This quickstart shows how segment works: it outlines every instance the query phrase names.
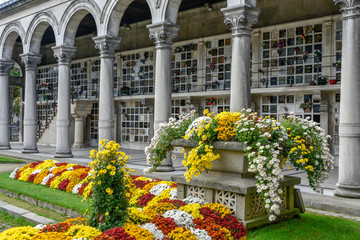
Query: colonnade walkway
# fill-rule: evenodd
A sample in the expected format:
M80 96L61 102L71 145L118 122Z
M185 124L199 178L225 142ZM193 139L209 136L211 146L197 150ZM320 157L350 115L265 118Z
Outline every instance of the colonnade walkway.
M337 181L338 181L338 168L336 168L329 174L329 178L327 180L322 186L322 194L316 193L310 188L304 171L299 171L289 170L288 165L283 172L284 175L290 175L302 178L301 179L301 184L295 186L301 190L304 203L308 211L319 211L323 210L327 211L322 213L349 218L360 222L360 200L357 199L338 197L334 195ZM11 142L11 150L0 150L0 156L5 156L28 160L37 161L49 159L56 159L56 160L70 163L74 163L87 166L90 161L89 154L93 148L89 147L85 148L76 148L72 149L73 158L54 158L55 147L38 145L39 153L22 154L23 143L18 142ZM128 166L131 168L136 170L138 175L144 175L143 170L148 167L144 150L122 149L119 149L131 157L128 161ZM175 153L177 159L173 160L174 172L156 172L144 174L145 176L153 178L158 178L166 180L170 180L171 176L178 175L183 175L185 172L185 168L182 164L182 154ZM0 169L2 173L5 169Z

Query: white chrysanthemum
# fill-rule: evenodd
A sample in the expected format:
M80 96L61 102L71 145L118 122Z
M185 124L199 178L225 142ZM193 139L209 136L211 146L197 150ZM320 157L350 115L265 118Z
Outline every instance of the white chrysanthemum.
M42 181L41 185L46 185L47 181L52 177L53 177L55 176L51 173L47 175Z
M167 211L162 215L166 218L173 218L175 223L179 226L182 227L190 228L191 227L194 225L192 215L186 212L178 210L171 210Z
M12 179L14 179L16 175L16 174L20 168L16 168L10 175L9 177Z

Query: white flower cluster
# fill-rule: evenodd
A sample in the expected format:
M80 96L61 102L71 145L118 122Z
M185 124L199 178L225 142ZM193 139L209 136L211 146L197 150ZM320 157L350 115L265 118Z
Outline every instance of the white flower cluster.
M149 192L152 194L156 196L160 195L163 191L170 188L170 186L166 184L158 184L151 188L151 190Z
M182 200L186 203L189 204L193 204L197 203L201 204L201 205L205 203L205 200L204 199L190 196L189 196L184 199Z
M185 115L181 115L179 116L179 120L174 119L176 118L171 117L168 122L162 123L159 124L158 129L155 133L153 139L152 137L150 145L145 148L145 152L147 161L147 164L152 165L155 163L160 161L160 162L164 161L166 156L158 156L158 152L157 150L161 149L165 149L169 146L172 139L168 135L168 130L171 129L179 129L182 125L183 123L192 119L195 117L195 110L194 110L189 113ZM150 170L145 168L144 172L148 172Z
M199 128L204 128L205 125L211 121L211 117L205 116L201 116L194 120L188 128L184 135L186 135L190 138L191 138L197 133Z
M144 229L148 230L153 235L154 239L159 240L163 240L165 236L162 231L158 229L156 225L152 223L146 223L146 224L139 226L142 227Z
M199 239L204 240L212 240L212 239L208 234L206 230L202 229L198 229L191 227L190 228L191 232Z
M46 185L47 181L52 177L54 177L54 175L52 174L48 174L42 181L41 185Z
M180 210L171 210L167 211L162 215L166 218L173 218L175 223L179 226L188 228L194 226L193 219L194 219L191 214L188 213Z
M80 184L75 185L72 190L72 193L77 194L78 194L79 191L82 185L82 183L78 183Z
M171 190L170 193L170 198L168 199L172 200L177 199L177 188L175 188Z
M288 138L285 130L280 123L274 120L258 118L255 113L249 114L243 113L236 125L237 132L243 137L243 142L249 145L245 150L249 161L249 172L255 172L257 181L256 185L258 193L262 193L264 197L265 207L270 214L269 218L270 222L276 219L276 215L280 214L280 208L281 200L280 195L283 191L279 188L280 186L279 181L285 178L281 174L281 166L280 168L281 161L279 158L280 152L282 149L279 143ZM272 134L273 130L277 132L278 138L274 141ZM254 139L257 139L256 143L249 142Z
M10 175L9 177L12 179L14 179L16 175L16 174L20 168L16 168Z

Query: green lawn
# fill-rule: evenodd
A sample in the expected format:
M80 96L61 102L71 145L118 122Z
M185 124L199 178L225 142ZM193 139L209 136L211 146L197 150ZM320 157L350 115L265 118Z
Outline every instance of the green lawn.
M298 219L294 219L284 222L249 231L248 236L249 240L314 240L345 240L360 239L360 223L353 221L311 213L305 213Z
M81 202L82 198L81 196L66 192L52 189L48 187L44 186L12 179L9 178L10 173L0 173L0 188L20 194L22 194L36 199L56 205L70 209L74 210L82 214L84 213L89 206L87 202Z
M24 161L16 159L9 158L0 156L0 164L5 163L25 163Z

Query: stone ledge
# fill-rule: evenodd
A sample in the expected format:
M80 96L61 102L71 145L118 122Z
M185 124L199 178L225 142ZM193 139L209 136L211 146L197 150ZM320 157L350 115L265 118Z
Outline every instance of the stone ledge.
M241 194L245 194L254 193L257 191L256 186L256 178L242 178L238 175L219 172L214 172L216 173L202 174L198 177L194 177L190 182L187 182L183 176L175 176L171 177L171 181L186 185L190 185L214 189L227 191ZM300 184L301 179L296 177L289 176L285 176L283 181L279 182L282 187Z
M49 209L55 211L59 213L64 214L71 217L78 217L83 216L77 212L73 210L62 207L49 203L38 200L21 194L19 194L6 190L0 188L0 193L2 193L10 197L14 197L28 202L34 205ZM1 207L1 202L0 205Z
M233 141L217 141L213 143L214 149L228 150L233 151L239 151L243 152L245 147L247 146L242 143ZM194 141L182 139L176 139L171 142L172 147L173 146L180 147L189 147L193 148L197 146L197 143Z

